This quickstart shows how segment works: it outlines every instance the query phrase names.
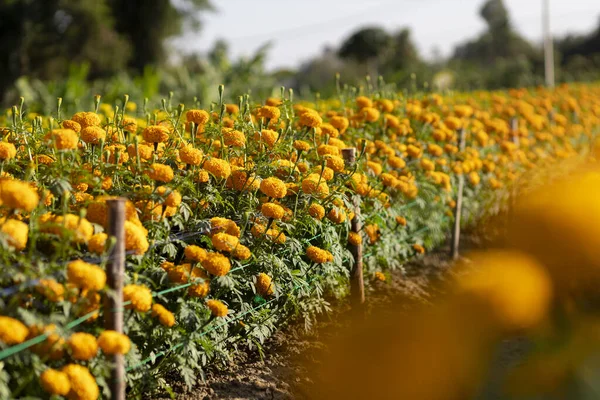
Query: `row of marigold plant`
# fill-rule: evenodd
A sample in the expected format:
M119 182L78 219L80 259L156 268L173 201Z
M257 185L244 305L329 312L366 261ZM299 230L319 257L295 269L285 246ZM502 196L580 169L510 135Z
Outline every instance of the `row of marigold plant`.
M257 349L271 333L292 316L301 317L309 330L316 314L329 311L329 299L346 295L352 260L346 244L364 244L366 282L385 281L390 272L441 241L452 217L458 177L465 176L466 221L497 211L516 181L525 182L530 171L585 153L600 123L600 86L571 85L552 90L534 89L443 95L425 93L409 98L387 90L342 91L337 99L294 103L291 91L257 104L244 95L236 105L224 102L224 87L219 87L219 102L206 107L163 104L159 109L139 108L126 95L119 105L103 104L99 95L91 103L91 111L78 111L67 118L59 100L54 115L28 114L24 101L0 117L0 212L0 255L4 266L0 274L0 398L63 396L70 399L94 399L109 395L106 382L111 368L107 355L126 354L128 396L136 397L153 390L170 390L165 375L175 372L191 387L207 364L226 364L239 345ZM107 236L107 199L126 196L125 246L127 251L125 301L125 335L102 329L102 298L108 295L105 268L114 241ZM350 232L354 200L360 200L361 233ZM341 149L356 147L358 160L348 165L341 156ZM459 132L465 129L467 146L461 151L458 145Z

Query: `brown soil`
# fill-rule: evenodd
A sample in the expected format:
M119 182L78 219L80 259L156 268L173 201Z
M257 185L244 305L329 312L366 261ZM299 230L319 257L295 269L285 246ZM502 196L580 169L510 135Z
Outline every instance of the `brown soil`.
M274 335L264 347L265 355L262 360L256 352L240 353L235 363L222 370L213 369L207 372L206 381L200 384L191 391L185 391L182 386L175 384L177 399L184 400L251 399L295 399L299 400L310 399L311 387L310 370L312 366L318 365L320 357L326 349L324 342L349 323L349 314L347 304L337 304L335 314L322 318L314 332L307 333L300 328L292 325ZM405 266L405 273L397 272L392 274L387 282L375 282L367 294L367 308L385 309L386 305L401 303L407 310L419 304L428 304L443 291L444 283L453 273L450 268L449 251L447 247L421 257ZM522 355L521 346L512 342L507 344L507 351L501 349L499 353L499 366L484 389L482 398L489 399L501 398L498 394L497 376L501 375L507 365L511 364ZM465 248L481 247L481 243L473 237L465 237L462 242Z

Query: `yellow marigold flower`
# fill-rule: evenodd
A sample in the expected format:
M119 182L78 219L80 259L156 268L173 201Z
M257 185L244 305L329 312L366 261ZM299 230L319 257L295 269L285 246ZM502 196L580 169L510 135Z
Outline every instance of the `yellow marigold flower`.
M246 138L243 132L236 130L228 129L223 132L223 141L226 146L237 147L244 147L246 143Z
M382 272L378 271L377 271L374 276L375 276L375 279L384 282L382 281L386 281L386 277Z
M101 141L106 140L106 131L98 126L89 126L82 129L80 133L80 136L83 141L90 144L99 144Z
M133 117L125 116L121 122L121 125L124 131L132 133L136 133L138 128L137 124L137 120ZM128 105L130 104L129 102Z
M231 252L239 243L239 239L235 236L220 232L213 235L211 241L213 245L216 249L220 251Z
M29 225L21 221L13 219L10 219L0 223L0 232L6 235L7 243L18 251L22 250L26 247L28 239L29 229Z
M332 169L333 171L337 172L341 172L343 171L345 167L345 163L342 157L341 157L334 155L326 155L325 158L327 167Z
M40 200L39 193L28 183L16 180L9 179L0 181L0 202L6 207L12 209L20 209L29 212L36 208Z
M76 150L79 141L79 137L76 132L70 129L54 129L45 135L45 140L52 142L58 150Z
M184 252L185 258L188 260L200 262L207 258L208 254L206 250L195 245L189 245L185 247Z
M420 158L422 154L422 149L418 147L411 144L412 145L408 145L407 150L408 155L413 158Z
M222 302L218 300L207 300L206 304L210 311L213 317L225 317L228 313L228 309L226 305Z
M65 373L57 370L51 369L46 369L40 376L40 383L43 389L48 393L52 395L65 396L69 393L71 387L70 384L68 375Z
M161 182L167 183L173 180L174 176L173 169L169 166L164 164L154 163L149 170L147 175L153 180Z
M213 275L218 276L224 276L229 272L231 268L230 259L219 253L212 252L208 254L207 258L202 261L201 262L202 267L208 272Z
M269 197L279 199L284 198L287 192L287 188L284 182L279 179L275 177L270 177L263 180L260 184L260 191Z
M108 355L119 354L126 354L130 351L131 345L130 339L125 334L117 332L113 330L104 330L100 335L97 340L98 345L104 353Z
M296 150L301 151L308 151L311 149L311 145L308 142L300 140L296 140L295 142L294 140L293 146Z
M179 149L179 156L182 162L191 165L196 165L196 166L200 165L203 157L203 153L201 150L194 148L191 144L187 144Z
M88 242L88 250L93 253L98 254L103 254L106 249L105 247L108 236L106 233L100 233L93 235L91 239Z
M236 223L230 219L218 217L214 217L210 219L211 225L211 231L213 234L219 232L224 232L231 235L238 237L240 236L240 230Z
M389 165L393 168L400 169L405 167L406 165L406 163L401 157L393 156L387 159L388 165Z
M78 360L85 361L89 360L96 356L98 349L98 345L94 336L87 333L79 332L71 335L67 343L71 351L71 355L74 359Z
M160 125L152 125L146 127L142 132L142 136L144 140L149 143L157 143L166 142L169 138L169 130L167 127Z
M54 163L55 160L51 157L46 155L38 155L34 157L35 162L38 164L49 165L53 163Z
M52 324L44 326L42 325L34 325L29 328L29 334L27 339L32 339L41 335L47 335L46 339L40 343L33 346L31 349L34 353L52 360L59 360L63 358L65 350L64 349L65 342L63 338L55 332L56 330L56 326Z
M329 251L322 249L315 246L309 246L306 251L307 257L312 261L316 263L324 263L328 262L333 261L333 255Z
M359 96L355 99L358 109L362 109L368 107L373 107L373 103L371 99L365 96Z
M271 277L264 273L260 273L256 279L256 290L259 295L264 297L272 295L274 292L274 286Z
M378 120L381 114L379 110L375 108L370 107L366 107L362 109L361 108L360 115L368 122L374 122Z
M314 194L320 197L326 197L329 193L329 188L325 180L321 179L319 174L309 174L302 182L302 189L304 193L310 194Z
M268 119L275 120L279 119L281 112L279 108L277 107L267 105L262 107L258 109L257 116L260 118L264 118Z
M206 170L202 169L200 169L199 168L198 173L194 179L196 182L200 183L204 183L208 182L210 178L209 174Z
M415 244L412 246L414 251L418 254L423 254L425 253L425 249L422 245L418 244Z
M4 160L3 161L7 160L12 159L16 156L16 152L17 152L15 147L12 143L6 142L0 142L0 160Z
M300 115L299 122L301 126L312 128L319 128L323 121L321 117L317 111L312 109L304 109Z
M284 215L285 213L284 208L277 204L273 203L264 203L261 207L261 212L266 218L281 219Z
M353 245L356 246L360 245L362 242L362 238L360 234L355 232L349 232L348 238L348 242Z
M106 275L104 270L100 267L96 265L90 264L81 260L75 260L67 263L67 281L72 284L81 289L97 291L102 290L106 284Z
M51 228L42 229L60 236L65 232L70 232L75 242L80 243L87 243L93 235L94 229L91 223L86 219L73 214L67 214L63 216L58 216L53 219Z
M339 224L345 221L347 217L345 212L337 207L333 207L329 212L327 216L327 217L330 221L334 223Z
M322 168L322 166L320 165L313 168L313 173L321 175L322 179L329 181L333 179L334 177L334 170L328 167Z
M473 171L468 175L469 181L473 186L477 186L480 182L481 179L479 175L476 171Z
M153 152L154 154L154 149L152 145L140 143L137 147L137 154L136 152L136 148L135 144L129 144L127 147L127 151L129 155L132 159L136 159L138 153L141 160L150 160L152 157Z
M239 113L239 106L235 104L226 104L226 112L229 114L235 114Z
M81 127L83 129L89 126L99 126L101 123L101 119L99 115L93 112L78 112L72 116L71 120L79 124Z
M329 123L324 123L320 126L321 132L322 134L328 136L332 138L337 138L340 134L339 130Z
M233 171L230 177L227 182L228 187L232 188L239 191L253 191L258 189L260 185L261 180L255 174L251 174L246 171L237 169Z
M551 303L552 293L552 283L544 266L540 265L537 260L528 255L514 251L499 250L490 252L471 254L469 258L477 268L466 274L461 275L458 284L459 293L467 302L479 307L484 306L487 314L491 317L503 328L507 330L518 331L536 326L544 319Z
M207 111L194 109L192 110L187 111L186 116L186 120L189 122L193 122L197 125L202 125L206 124L209 120L210 117Z
M369 238L369 244L373 244L379 240L381 234L380 231L379 226L375 224L370 224L365 227L365 232Z
M318 146L317 151L317 152L320 156L329 155L339 156L341 154L340 149L336 146L326 144L322 144Z
M159 304L154 304L152 307L152 316L158 318L160 323L164 326L171 327L175 325L175 318L174 314L169 311L163 306Z
M65 291L64 286L53 279L41 279L38 284L36 288L38 292L45 296L49 301L56 302L64 300L64 293Z
M264 129L260 132L255 132L254 136L254 140L264 143L270 148L272 148L277 140L278 140L279 136L278 132L275 131L270 129Z
M73 400L97 400L100 394L96 381L87 368L83 366L75 364L69 364L62 368L62 372L68 376L70 386L70 390L66 397Z
M203 165L203 168L213 175L219 179L227 179L231 174L231 167L229 163L225 160L213 157L206 160Z
M201 278L205 281L193 285L188 288L188 294L193 297L202 298L207 296L210 290L210 280L202 271L202 274L197 276L197 278Z
M435 163L432 161L426 158L422 158L420 162L420 164L421 168L425 171L434 171L435 169Z
M375 176L379 176L382 173L383 169L382 165L380 163L372 161L368 161L367 163L367 167Z
M444 121L444 125L449 129L453 130L457 130L461 128L463 124L460 118L454 117L449 117L445 120Z
M340 133L344 133L347 129L349 125L349 121L346 117L340 116L333 116L330 120L331 125L338 129Z
M397 216L395 219L396 223L401 226L406 226L407 222L406 218L401 216Z
M313 203L309 206L308 211L309 215L318 220L320 220L324 217L325 213L325 211L324 207L316 203Z
M125 308L132 308L139 312L145 312L149 311L152 305L152 294L149 288L145 286L141 285L129 284L124 287L123 290L124 301L132 303Z
M249 248L243 245L239 244L233 251L232 253L231 253L233 257L239 260L245 260L249 259L252 255L252 254Z
M282 100L278 98L271 97L267 99L266 104L269 106L277 107L284 103L283 102Z
M29 331L27 327L19 321L15 319L8 317L4 316L0 316L0 341L7 345L12 345L22 343L28 337Z
M65 129L69 129L74 131L77 133L79 133L80 132L82 128L80 124L79 123L72 120L64 120L62 123L62 127Z
M145 254L149 247L149 243L147 237L147 232L145 228L130 221L125 221L124 227L125 229L125 242L126 250L131 251L135 251L135 254L140 255Z

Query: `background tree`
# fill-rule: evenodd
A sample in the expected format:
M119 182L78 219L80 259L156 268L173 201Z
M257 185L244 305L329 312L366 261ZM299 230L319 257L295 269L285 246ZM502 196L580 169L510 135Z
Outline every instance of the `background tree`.
M378 65L385 52L390 50L392 39L388 33L383 28L377 27L367 27L359 30L354 33L341 44L338 54L341 58L352 60L361 64L367 65L373 76L378 76Z

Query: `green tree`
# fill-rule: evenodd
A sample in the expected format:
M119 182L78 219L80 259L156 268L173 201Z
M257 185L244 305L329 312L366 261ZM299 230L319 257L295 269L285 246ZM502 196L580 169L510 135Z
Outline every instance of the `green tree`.
M341 58L352 60L364 65L367 65L373 76L378 75L378 63L385 57L385 53L391 49L392 39L388 33L383 29L379 27L368 27L359 29L344 41L339 49L338 54Z

